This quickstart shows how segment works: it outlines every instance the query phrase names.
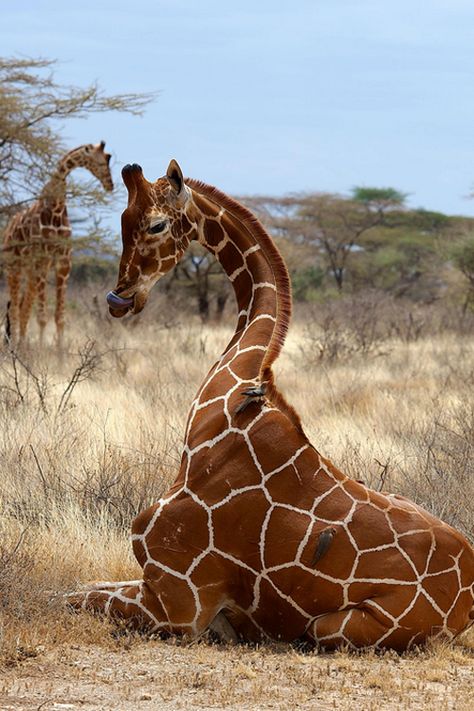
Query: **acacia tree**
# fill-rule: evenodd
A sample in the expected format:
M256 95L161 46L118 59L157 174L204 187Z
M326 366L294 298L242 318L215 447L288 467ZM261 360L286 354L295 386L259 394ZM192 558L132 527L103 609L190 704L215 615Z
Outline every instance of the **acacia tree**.
M321 254L328 270L335 280L338 291L342 290L347 269L348 260L352 252L361 245L362 236L374 227L382 225L393 226L397 224L395 216L403 207L406 195L392 188L363 188L355 187L350 198L346 198L339 195L321 193L296 195L279 198L257 197L243 199L260 216L272 233L298 243L310 245Z
M467 286L465 298L463 305L463 314L474 305L474 237L469 235L461 241L453 246L451 250L451 256L456 267L464 276L467 281Z
M402 208L408 195L407 193L403 193L391 187L381 188L371 187L355 186L352 190L351 197L355 202L363 204L369 211L378 213L381 221L387 220L387 215L391 213L396 209Z
M56 83L54 76L55 61L47 59L32 59L0 58L0 217L3 221L25 203L35 198L65 149L61 136L61 130L64 120L71 118L83 118L94 112L120 111L139 115L153 98L154 94L120 94L108 96L95 84L83 88ZM104 200L104 192L92 189L91 184L82 185L69 181L68 190L84 205Z
M211 304L215 299L215 319L220 322L231 290L225 274L219 262L199 245L192 243L186 254L174 270L173 279L179 280L184 287L191 292L196 299L198 312L203 322L208 321L211 315Z

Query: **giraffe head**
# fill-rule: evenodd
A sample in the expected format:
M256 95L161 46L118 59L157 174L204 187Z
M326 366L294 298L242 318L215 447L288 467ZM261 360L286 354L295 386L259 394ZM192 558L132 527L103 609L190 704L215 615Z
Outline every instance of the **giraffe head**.
M105 152L105 142L103 141L97 144L89 144L85 146L84 157L84 167L88 169L100 182L105 190L109 192L113 190L113 183L109 165L111 157L111 154Z
M176 161L172 160L169 165L165 176L152 183L146 181L140 166L136 164L124 166L122 176L128 191L128 205L122 215L122 234L123 250L119 268L118 282L115 290L108 293L107 298L111 315L119 318L128 313L139 313L144 307L151 289L158 279L172 269L181 258L191 240L197 238L196 214L193 218L193 206L190 189L185 185L182 172Z

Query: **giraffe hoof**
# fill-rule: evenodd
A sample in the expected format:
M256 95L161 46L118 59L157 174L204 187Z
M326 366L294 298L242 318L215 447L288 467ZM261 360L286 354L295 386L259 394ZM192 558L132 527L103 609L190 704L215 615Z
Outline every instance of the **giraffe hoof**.
M223 612L219 612L209 626L210 630L219 637L219 639L222 643L237 644L239 640L239 637Z

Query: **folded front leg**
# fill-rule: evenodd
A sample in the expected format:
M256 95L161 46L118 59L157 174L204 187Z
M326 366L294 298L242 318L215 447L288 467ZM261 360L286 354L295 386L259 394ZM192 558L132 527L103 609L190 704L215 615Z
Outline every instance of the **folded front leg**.
M106 582L92 584L79 591L66 595L66 602L72 609L90 611L125 621L132 628L146 632L167 632L172 634L196 637L205 631L219 614L222 606L222 595L213 590L213 595L208 589L201 595L191 581L166 573L157 580L128 581L115 583ZM219 616L217 625L221 634L225 628L225 640L232 636L229 630L230 625L219 625Z
M125 621L131 627L138 630L151 632L163 630L171 631L168 619L159 601L144 581L130 581L128 582L94 584L87 586L82 590L66 595L65 599L68 606L76 610L85 610L101 614Z

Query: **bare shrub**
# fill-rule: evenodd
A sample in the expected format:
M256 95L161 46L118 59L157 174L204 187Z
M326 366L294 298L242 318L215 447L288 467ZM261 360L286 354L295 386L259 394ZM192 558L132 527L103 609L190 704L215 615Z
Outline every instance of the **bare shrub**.
M408 495L439 517L461 531L474 542L474 512L473 508L474 492L474 403L468 403L466 407L456 409L439 415L430 423L426 425L411 444L411 450L415 450L416 466L402 469L404 488Z
M92 617L80 618L69 613L60 598L53 595L54 590L68 590L76 588L78 580L88 567L92 569L93 554L100 558L99 538L101 525L91 519L85 529L80 525L74 524L73 513L63 509L54 519L24 526L13 516L4 512L0 524L0 665L12 666L25 659L42 654L48 646L55 646L62 643L74 643L98 641L106 645L111 643L110 626L107 620ZM113 549L115 542L108 533L107 544ZM74 539L82 532L80 541ZM60 539L64 545L57 545Z
M309 364L321 361L332 362L338 360L346 360L356 356L369 356L373 357L383 355L386 351L384 344L387 338L386 327L381 321L379 314L381 307L379 299L369 297L364 299L345 299L328 303L313 309L311 316L306 325L304 344L302 348L302 352Z
M35 356L28 352L22 353L14 349L5 349L0 364L0 368L5 378L5 383L0 385L0 389L7 397L6 406L13 407L21 405L32 407L46 413L50 410L51 400L56 399L54 391L60 387L60 383L54 383L49 374L47 361L38 366L34 364ZM78 363L70 375L55 406L56 415L61 414L67 407L71 397L78 383L93 377L99 368L104 356L107 352L98 352L95 341L86 340L77 353Z
M4 376L4 380L0 387L4 402L7 406L12 407L23 404L30 403L32 394L36 401L36 407L44 412L48 409L46 403L49 386L47 372L43 370L35 372L27 360L14 350L5 349L0 355L0 370Z
M304 341L301 345L301 351L308 364L349 360L355 357L373 358L386 355L392 346L390 342L395 340L405 343L414 343L421 339L446 333L452 333L457 336L472 333L474 329L474 316L446 303L432 304L417 304L409 300L400 299L378 292L367 292L362 294L326 302L305 310L303 318L305 326Z
M339 464L346 473L356 479L361 479L369 486L377 490L401 494L416 502L435 515L459 530L474 543L474 411L466 412L456 411L430 423L425 423L418 431L415 427L410 434L399 432L399 444L381 460L376 452L368 461L367 454L358 442L347 441Z

